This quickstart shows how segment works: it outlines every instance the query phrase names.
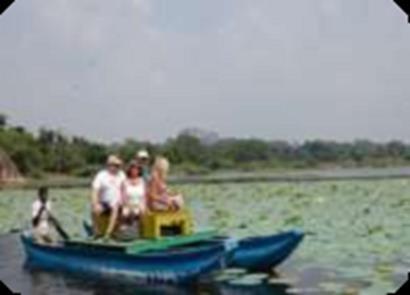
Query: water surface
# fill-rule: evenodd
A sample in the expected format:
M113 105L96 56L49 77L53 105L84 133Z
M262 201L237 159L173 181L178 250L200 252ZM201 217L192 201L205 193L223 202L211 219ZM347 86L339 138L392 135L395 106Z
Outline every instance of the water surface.
M300 228L306 232L306 239L292 258L279 268L280 278L274 278L261 274L243 274L243 270L229 271L215 276L187 289L158 286L144 286L107 280L103 286L101 280L81 279L61 274L51 274L23 269L23 258L17 235L8 235L0 237L0 277L23 294L53 294L56 289L59 293L104 294L110 289L135 294L135 292L181 294L271 294L383 294L395 290L405 279L410 266L410 258L407 250L410 243L410 217L410 180L398 180L321 182L216 184L212 185L183 185L176 187L187 196L187 202L194 212L198 227L215 227L225 233L239 237L254 235L271 234L285 229ZM80 221L87 216L88 191L83 189L51 190L55 211L72 235L81 235ZM34 191L0 191L0 232L5 233L22 228L26 223L31 202L34 198Z

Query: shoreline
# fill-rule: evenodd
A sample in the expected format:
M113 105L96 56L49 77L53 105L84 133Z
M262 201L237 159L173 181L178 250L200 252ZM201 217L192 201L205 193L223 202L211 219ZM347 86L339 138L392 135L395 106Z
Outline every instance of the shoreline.
M410 165L403 167L371 168L341 168L319 169L290 170L278 171L253 171L249 172L233 171L218 172L206 175L178 175L170 176L169 180L170 184L210 184L233 183L270 182L308 182L331 181L341 181L356 180L360 181L371 180L394 179L403 179L410 178ZM0 185L0 189L31 189L39 187L41 185L46 185L52 188L81 188L88 187L92 179L85 178L63 177L53 177L42 179L29 179L24 182L9 183Z

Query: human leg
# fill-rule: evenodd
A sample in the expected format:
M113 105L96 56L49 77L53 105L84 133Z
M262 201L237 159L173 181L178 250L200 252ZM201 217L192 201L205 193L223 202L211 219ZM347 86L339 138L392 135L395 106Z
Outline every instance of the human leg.
M110 210L109 221L108 226L105 233L105 237L110 237L112 234L114 230L116 225L117 225L117 221L119 213L119 209L118 205L116 205Z

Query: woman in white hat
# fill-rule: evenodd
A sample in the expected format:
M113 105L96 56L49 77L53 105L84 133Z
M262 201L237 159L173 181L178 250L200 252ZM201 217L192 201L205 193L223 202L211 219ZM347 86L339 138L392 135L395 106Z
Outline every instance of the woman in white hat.
M115 155L111 155L107 158L106 167L97 174L92 183L92 191L91 198L92 212L94 231L96 236L104 235L106 237L110 237L116 225L119 211L119 207L123 197L124 183L126 177L124 173L121 169L122 163L121 159ZM103 222L104 218L107 222Z

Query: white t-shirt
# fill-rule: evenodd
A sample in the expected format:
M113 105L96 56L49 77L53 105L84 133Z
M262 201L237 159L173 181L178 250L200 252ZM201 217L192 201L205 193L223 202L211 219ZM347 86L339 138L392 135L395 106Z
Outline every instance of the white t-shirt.
M146 190L145 186L145 182L141 177L139 181L139 182L135 184L128 180L125 181L125 200L131 205L142 205L143 201L144 203Z
M112 174L106 170L102 170L97 174L92 183L92 189L98 191L99 197L100 202L109 204L111 206L118 204L121 200L122 192L122 188L124 184L126 177L123 171L119 171L116 175Z
M51 204L48 200L45 205L46 210L43 210L39 218L39 222L36 227L36 229L43 233L47 233L49 229L49 225L48 221L49 217L49 212L51 212ZM43 205L41 201L37 199L32 205L32 218L35 218L38 214L40 210Z

